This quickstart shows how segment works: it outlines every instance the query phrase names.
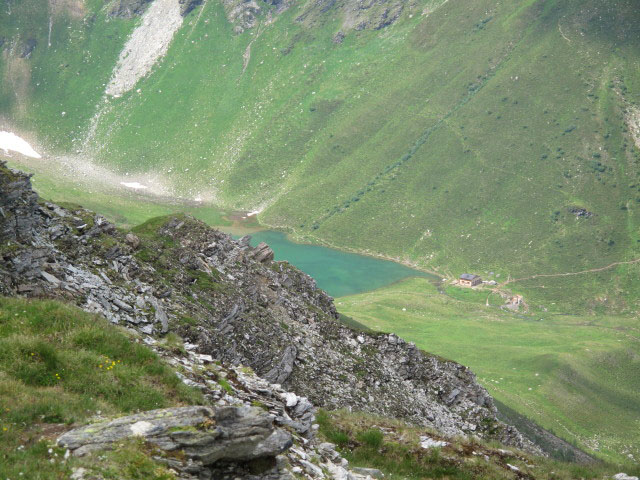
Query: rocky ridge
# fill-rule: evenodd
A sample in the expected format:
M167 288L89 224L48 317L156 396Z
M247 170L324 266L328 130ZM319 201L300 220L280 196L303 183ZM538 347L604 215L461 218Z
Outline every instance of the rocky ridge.
M419 11L417 2L400 0L349 0L338 2L334 0L309 1L302 5L300 14L294 20L307 26L325 22L325 15L329 12L341 19L341 27L336 36L338 43L350 30L380 30L393 24L406 12L410 15L428 15L447 0L433 0L423 11ZM263 2L236 0L221 0L228 20L234 27L234 32L239 34L258 25L262 16L266 18L265 25L273 21L273 15L277 15L289 9L295 3L290 0L270 0ZM120 0L111 7L110 15L115 17L130 18L144 14L151 0ZM204 3L202 0L175 0L180 6L180 12L183 17Z
M435 0L423 11L419 10L417 2L400 0L349 0L343 1L325 0L307 2L302 5L299 14L295 17L295 21L309 27L325 23L328 14L341 20L340 28L334 38L335 43L340 43L349 31L372 30L379 30L392 25L404 14L409 16L418 15L427 15L447 0ZM290 0L271 0L265 5L258 1L223 0L228 21L233 25L235 33L241 33L258 25L262 16L266 18L264 24L269 25L274 17L287 10L295 4Z
M284 262L275 262L266 244L252 249L247 237L238 241L189 217L175 216L153 220L126 234L100 216L77 207L69 210L39 200L31 188L29 177L0 166L0 294L9 295L44 296L69 300L87 311L99 313L111 321L137 331L149 343L171 330L186 339L194 355L203 355L227 365L251 367L264 382L263 391L272 383L295 393L289 400L301 414L294 418L281 415L279 421L302 437L312 435L313 404L330 408L350 408L401 418L451 435L470 434L492 439L536 453L540 451L511 427L497 420L494 402L466 367L424 353L414 346L393 335L357 332L341 324L331 298L315 286L313 279Z

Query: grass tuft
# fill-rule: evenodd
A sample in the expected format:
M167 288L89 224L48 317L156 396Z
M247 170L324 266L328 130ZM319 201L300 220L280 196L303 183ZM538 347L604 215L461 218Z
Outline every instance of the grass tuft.
M178 405L202 403L203 398L200 392L183 384L171 369L155 354L103 319L57 301L47 301L0 298L0 478L58 479L68 477L73 461L62 462L63 452L49 451L51 442L72 424L85 422L98 415L118 415ZM124 455L129 458L130 478L168 479L166 472L158 475L147 469L149 464L135 450Z

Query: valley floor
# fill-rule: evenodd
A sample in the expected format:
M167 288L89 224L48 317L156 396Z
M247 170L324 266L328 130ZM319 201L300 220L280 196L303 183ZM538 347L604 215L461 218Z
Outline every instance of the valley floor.
M640 343L640 331L637 318L621 316L560 315L541 311L526 314L510 312L500 308L505 300L489 291L446 287L442 293L428 281L415 278L373 292L337 299L336 304L340 312L374 330L393 332L416 343L421 349L461 362L476 372L479 380L495 398L517 411L523 413L558 436L598 457L617 461L638 462L640 458L640 359L637 354Z

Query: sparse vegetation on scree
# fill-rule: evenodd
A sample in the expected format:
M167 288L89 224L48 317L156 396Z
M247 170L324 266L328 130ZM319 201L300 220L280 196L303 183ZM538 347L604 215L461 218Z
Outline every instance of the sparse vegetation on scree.
M342 410L334 412L320 411L316 418L320 427L319 434L327 440L336 444L345 457L355 466L379 468L389 480L453 479L460 480L508 479L512 477L562 480L606 478L616 467L604 464L577 465L538 457L534 458L515 450L505 450L498 445L484 442L474 438L442 438L436 433L412 426L401 421L360 413L350 413ZM421 443L425 438L442 443L441 447L423 448Z
M254 27L235 34L220 2L205 2L186 17L166 56L134 90L105 104L101 98L123 44L139 19L112 18L102 2L86 1L84 15L74 16L62 10L54 16L49 40L49 11L37 0L11 2L12 14L0 17L0 35L13 50L0 64L0 74L11 80L0 85L0 113L18 130L32 133L50 153L73 156L77 150L122 173L153 172L189 200L200 194L224 208L260 209L263 224L292 230L298 238L406 260L449 276L464 271L496 271L502 278L579 271L639 258L640 152L633 138L640 100L637 39L640 34L640 14L635 1L422 1L405 7L398 20L381 29L345 30L341 37L342 9L328 9L321 15L300 17L307 5L295 4L281 14L265 2ZM629 312L637 310L639 264L572 278L577 293L561 300L572 309ZM161 212L144 209L134 201L113 202L105 194L100 202L110 215L138 220ZM513 285L529 296L553 295L553 284L524 282ZM60 199L79 195L42 179L42 191ZM28 58L19 57L29 38L38 42ZM34 168L53 174L62 171L45 162ZM270 10L276 21L266 22Z

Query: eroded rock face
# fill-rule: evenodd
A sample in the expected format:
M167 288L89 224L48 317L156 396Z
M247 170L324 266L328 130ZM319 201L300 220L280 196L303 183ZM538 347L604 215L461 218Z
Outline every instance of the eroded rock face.
M41 228L41 217L37 213L39 208L37 195L31 188L29 176L12 173L7 170L0 178L0 239L4 241L14 241L26 243L36 240L38 230Z
M539 453L538 449L512 428L498 421L492 398L476 381L473 373L462 365L427 354L394 335L360 333L341 325L331 297L317 287L313 279L284 262L273 262L268 246L250 247L247 240L235 241L229 236L186 216L167 217L136 233L137 240L119 231L102 217L85 210L68 211L52 204L39 204L26 176L0 168L0 294L55 297L71 301L88 311L101 314L114 323L128 326L149 337L175 331L194 346L195 352L230 365L247 365L271 383L276 383L306 399L297 403L293 422L308 430L313 404L330 408L350 408L405 419L417 424L435 428L448 435L474 434Z
M265 242L261 242L250 254L252 258L256 261L260 263L271 262L274 258L274 252Z
M94 450L109 448L113 443L132 437L142 437L148 443L155 445L168 452L181 451L191 462L195 462L203 468L220 461L249 461L259 458L274 457L292 446L292 438L290 434L281 429L276 429L271 418L262 410L245 406L237 407L229 407L217 408L199 407L187 407L156 410L120 418L109 422L90 425L69 431L58 438L57 442L59 446L70 449L75 455L83 455Z
M301 12L294 20L310 28L327 22L327 17L340 19L341 23L340 31L335 35L336 43L340 43L347 33L354 30L380 30L393 24L399 20L403 14L409 16L414 14L419 15L428 14L443 4L448 0L435 0L431 2L430 9L423 11L422 6L415 1L397 0L348 0L340 2L333 0L314 0L301 4ZM285 11L295 3L291 0L268 0L264 2L276 8L270 9L265 7L262 2L258 2L251 0L222 0L228 21L234 26L234 32L238 33L253 28L265 18L264 22L268 25L273 17Z
M411 11L417 6L416 2L401 0L348 0L344 2L337 2L333 0L321 0L307 3L303 13L295 19L299 22L310 25L320 21L329 12L336 12L343 20L342 31L347 32L351 30L379 30L396 22L405 10Z
M144 12L147 6L152 0L117 0L110 11L110 15L115 17L126 18L132 18L133 16L140 15Z
M179 0L181 12L182 17L187 15L197 7L203 4L203 0Z

